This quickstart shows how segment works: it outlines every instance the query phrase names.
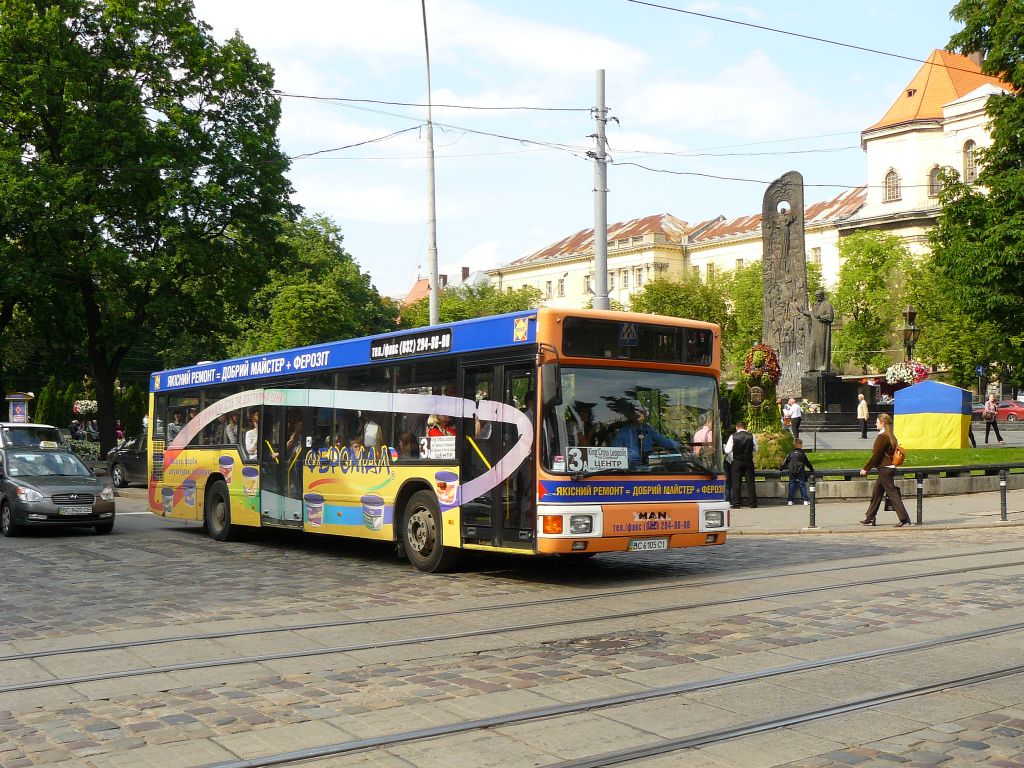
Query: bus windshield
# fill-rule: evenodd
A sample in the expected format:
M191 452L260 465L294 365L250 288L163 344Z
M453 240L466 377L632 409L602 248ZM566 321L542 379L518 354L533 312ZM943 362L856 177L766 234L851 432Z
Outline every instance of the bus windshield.
M580 477L601 474L628 473L649 473L663 475L717 474L723 472L716 382L712 376L631 369L563 367L561 371L562 403L545 408L542 435L542 460L547 471Z

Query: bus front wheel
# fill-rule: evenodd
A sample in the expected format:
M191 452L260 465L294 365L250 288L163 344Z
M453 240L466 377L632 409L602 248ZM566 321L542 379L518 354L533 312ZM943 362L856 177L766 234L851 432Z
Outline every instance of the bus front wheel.
M209 488L207 492L204 515L206 528L211 538L218 541L233 541L238 539L240 534L240 528L231 524L230 497L227 486L223 481L217 480Z
M420 571L433 573L449 570L457 561L460 552L457 548L445 546L444 541L443 522L436 496L433 492L424 490L414 494L406 504L402 520L402 540L406 554L412 564Z

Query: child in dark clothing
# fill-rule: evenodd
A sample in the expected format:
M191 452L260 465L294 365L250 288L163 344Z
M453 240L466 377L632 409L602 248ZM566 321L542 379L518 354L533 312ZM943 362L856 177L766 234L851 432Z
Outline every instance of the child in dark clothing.
M809 505L807 489L807 478L809 470L814 472L814 468L803 449L803 443L802 439L795 439L794 448L785 459L779 471L787 471L789 475L788 496L787 505L794 505L795 490L799 488L804 505Z

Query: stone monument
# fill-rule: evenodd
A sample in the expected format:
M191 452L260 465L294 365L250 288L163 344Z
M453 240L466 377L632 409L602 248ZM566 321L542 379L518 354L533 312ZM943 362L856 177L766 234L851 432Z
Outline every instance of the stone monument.
M809 330L804 314L807 303L807 285L804 225L803 179L800 173L791 170L770 184L763 198L762 223L764 287L762 341L776 349L783 375L777 386L777 394L785 398L802 396L802 376L807 369Z

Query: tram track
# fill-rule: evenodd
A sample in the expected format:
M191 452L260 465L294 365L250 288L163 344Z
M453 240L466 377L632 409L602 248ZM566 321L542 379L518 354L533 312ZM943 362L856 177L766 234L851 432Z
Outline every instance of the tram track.
M259 768L303 762L460 734L592 711L778 677L807 671L828 669L860 661L923 651L1024 630L1024 621L1010 624L911 643L730 675L575 702L541 707L503 715L497 715L391 734L324 745L252 758L224 761L206 765L201 768ZM945 680L845 702L837 705L679 738L550 765L544 768L597 768L776 729L943 690L972 684L1024 672L1024 665L1013 665L989 672Z
M0 663L85 653L130 649L156 645L234 638L257 635L359 626L431 619L491 612L534 608L549 605L617 598L637 594L649 594L653 587L660 592L696 588L713 587L771 578L785 578L816 575L869 568L881 568L944 560L1024 552L1024 547L1010 547L990 550L880 561L776 573L760 573L714 580L703 580L666 584L656 583L642 587L602 591L585 594L444 610L355 619L348 619L210 632L64 647L11 654L0 655ZM703 607L710 604L698 604L691 607Z
M0 693L37 690L55 687L149 675L305 658L335 654L464 639L550 628L634 618L686 610L739 604L788 597L920 579L1024 566L1024 559L1009 562L948 569L912 574L906 574L787 590L780 590L752 595L697 602L681 603L598 615L530 622L479 629L293 651L186 662L19 683L0 686ZM432 614L420 614L416 618L431 618ZM371 619L360 624L374 624ZM97 650L110 650L106 645ZM560 602L554 599L542 603Z

